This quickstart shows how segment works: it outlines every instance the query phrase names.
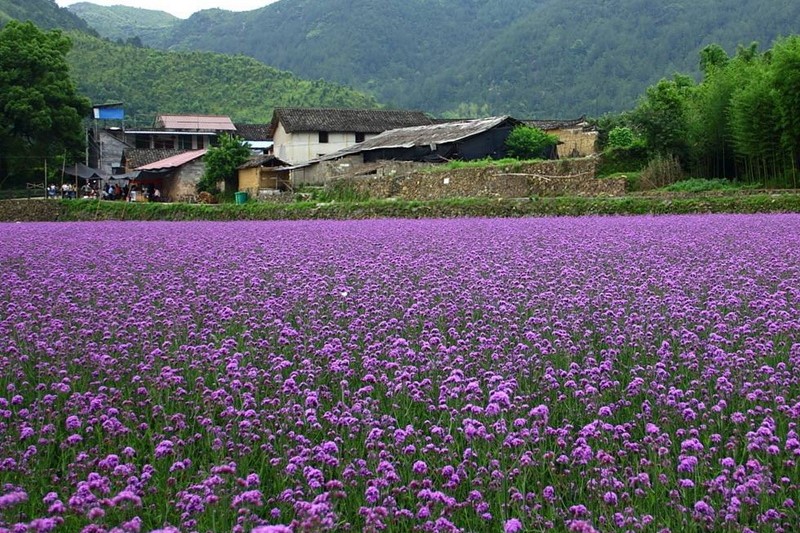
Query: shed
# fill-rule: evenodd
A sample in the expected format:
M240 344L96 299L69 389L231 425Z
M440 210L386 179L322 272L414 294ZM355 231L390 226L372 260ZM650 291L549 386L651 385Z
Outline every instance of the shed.
M250 159L249 161L238 167L238 191L247 192L251 196L256 196L262 191L282 191L290 189L290 172L288 164L273 155L261 155Z
M194 196L196 192L196 186L205 171L205 166L202 159L208 150L204 149L176 154L163 159L139 166L135 170L140 172L136 182L141 184L152 185L160 190L163 198L171 200L183 200Z

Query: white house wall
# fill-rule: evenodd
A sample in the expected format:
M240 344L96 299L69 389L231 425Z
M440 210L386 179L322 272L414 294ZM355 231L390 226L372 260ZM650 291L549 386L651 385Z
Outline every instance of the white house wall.
M278 124L273 138L274 144L273 152L276 157L291 164L299 164L340 150L356 144L354 132L329 132L328 137L328 143L319 143L319 131L287 133L282 124ZM366 134L365 140L375 135Z

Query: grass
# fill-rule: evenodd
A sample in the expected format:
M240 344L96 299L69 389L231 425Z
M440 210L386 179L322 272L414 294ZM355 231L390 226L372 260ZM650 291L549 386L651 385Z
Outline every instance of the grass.
M676 182L661 189L670 192L697 193L712 191L737 191L747 187L737 184L728 180L722 179L691 178Z
M55 216L56 220L256 220L414 218L557 216L725 213L800 212L800 194L786 193L779 194L723 195L665 199L656 197L588 198L569 197L537 198L525 201L504 199L474 198L459 198L428 201L381 200L323 203L312 201L289 203L250 202L243 205L227 204L210 205L194 204L161 204L109 202L93 200L59 201L59 210ZM9 220L4 214L0 207L0 220Z
M516 171L521 169L526 165L543 161L541 159L527 160L521 160L513 158L497 159L485 159L470 161L462 161L456 160L450 161L444 164L431 166L424 169L423 172L433 173L450 171L459 169L470 168L485 168L508 167Z

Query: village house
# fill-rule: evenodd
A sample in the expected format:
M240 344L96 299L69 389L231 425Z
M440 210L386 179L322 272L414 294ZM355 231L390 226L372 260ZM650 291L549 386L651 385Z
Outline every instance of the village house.
M407 161L433 163L455 160L469 161L488 158L499 159L507 155L505 142L510 132L523 122L508 116L448 122L388 130L361 143L292 167L292 182L296 185L325 183L329 178L359 172L366 165L373 165L379 161Z
M586 157L597 153L597 143L598 131L588 123L584 117L571 120L523 120L524 124L541 130L547 133L558 137L559 141L557 151L559 158L569 158Z
M120 126L103 128L95 127L90 143L90 165L105 174L117 174L129 172L140 166L181 153L205 149L216 144L217 137L224 133L240 136L249 144L254 151L262 153L271 148L271 142L268 136L269 126L264 124L234 124L229 117L213 115L184 115L162 114L157 116L151 128L127 128Z
M244 164L238 167L238 192L247 192L250 197L264 196L291 189L290 169L288 164L271 154L261 155L253 157Z
M274 112L270 128L270 135L274 143L273 152L276 157L291 164L299 164L340 150L365 141L385 131L399 128L434 124L433 119L418 111L369 109L276 108Z
M166 158L141 165L135 168L135 176L132 181L132 186L137 186L144 190L159 190L162 201L192 201L196 193L196 186L204 174L205 168L202 157L206 154L207 149L202 149L177 153Z

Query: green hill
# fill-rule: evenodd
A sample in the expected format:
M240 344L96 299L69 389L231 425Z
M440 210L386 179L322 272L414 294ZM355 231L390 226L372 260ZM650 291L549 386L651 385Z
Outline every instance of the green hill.
M195 113L228 115L237 122L265 123L269 122L274 106L308 106L369 108L379 106L374 99L342 86L322 81L303 80L292 74L269 67L252 58L203 52L170 52L118 44L73 31L70 36L75 44L68 57L73 76L81 93L87 95L93 102L124 101L129 123L150 125L156 113Z
M363 108L379 107L375 99L344 86L319 80L310 81L265 65L257 60L243 55L231 56L207 52L171 52L115 43L97 37L84 21L68 10L57 6L54 0L0 0L0 25L9 19L30 20L42 28L67 30L74 46L68 57L72 74L80 92L95 103L124 101L129 124L151 125L156 113L203 113L228 115L238 122L264 123L270 121L273 108L277 106L353 107ZM134 26L136 20L148 27L161 23L162 27L171 20L181 20L159 12L115 7L111 12L128 15L109 19L119 23L126 20ZM79 4L70 8L82 9Z
M715 42L732 54L737 45L757 41L768 48L776 37L797 32L800 27L800 3L777 0L676 0L666 3L637 0L385 0L281 0L252 12L236 13L218 10L202 11L159 34L143 38L146 44L166 49L205 50L247 55L300 76L345 83L397 106L458 115L510 113L535 118L594 115L631 108L647 86L678 71L697 74L698 50ZM95 29L108 36L116 29L98 24Z
M29 20L41 28L48 29L81 30L85 32L94 33L83 19L67 9L58 7L54 0L0 0L0 26L4 25L10 19L25 21Z
M104 7L87 2L79 2L68 7L69 11L83 20L94 29L101 28L100 34L104 37L114 40L126 41L133 38L138 37L145 42L149 42L159 38L167 31L174 27L181 19L166 12L121 6Z

